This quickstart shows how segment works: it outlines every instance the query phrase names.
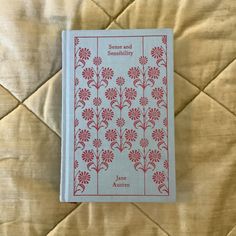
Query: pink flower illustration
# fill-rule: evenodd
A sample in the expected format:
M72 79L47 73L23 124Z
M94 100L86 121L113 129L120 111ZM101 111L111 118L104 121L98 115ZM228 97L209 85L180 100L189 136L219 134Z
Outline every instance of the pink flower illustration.
M165 160L163 164L164 168L167 169L169 168L169 164L167 160Z
M78 179L81 184L88 184L91 178L90 174L89 173L85 171L81 171L78 176Z
M165 136L163 129L157 129L153 131L152 134L152 138L156 141L160 141L164 139L164 134Z
M137 135L136 131L132 130L126 130L125 134L125 138L129 141L135 141L137 139Z
M150 67L148 71L148 75L149 77L154 79L158 78L158 77L160 74L160 72L158 68L154 67Z
M148 99L145 97L141 97L139 101L140 105L142 106L146 106L148 103Z
M153 181L157 184L162 184L165 180L165 176L163 172L158 171L154 173L152 177Z
M160 113L159 109L155 108L151 108L148 113L148 115L151 121L152 120L158 120L160 117Z
M162 81L164 85L167 85L167 77L165 77L167 76L163 77Z
M112 88L108 88L105 93L105 95L108 100L112 100L116 98L117 97L117 93L116 89Z
M111 130L107 130L105 134L105 136L108 141L112 141L116 140L117 136L117 134L116 130L112 129L113 130L109 129Z
M148 172L154 173L153 180L155 183L164 182L166 177L163 172L156 172L157 164L161 159L161 153L159 150L167 149L167 145L165 141L166 135L166 131L163 129L159 129L153 128L158 125L159 120L162 122L160 109L158 108L163 107L167 108L167 103L164 97L166 86L162 85L163 80L158 80L161 84L162 87L158 88L157 79L163 79L160 76L161 72L163 67L167 68L166 57L166 53L163 44L160 41L158 46L152 48L149 52L154 59L149 59L145 55L144 45L142 45L142 53L139 59L139 66L133 66L129 68L128 73L129 78L133 79L133 83L134 87L139 89L142 94L137 100L141 106L137 109L125 92L126 101L132 104L127 108L134 107L128 110L128 116L133 122L134 131L137 133L142 132L142 136L139 140L140 150L133 150L129 152L128 157L132 161L136 171L142 171L144 179L143 193L146 195L148 191L145 184L147 182ZM150 150L149 138L146 132L148 129L152 129L152 139L158 142L156 143L158 150ZM168 188L163 184L158 187L159 192L168 192ZM129 133L125 130L125 138L129 144L130 137L128 137ZM156 100L157 108L152 104L151 103L151 98ZM149 60L155 62L156 66L153 64L148 65ZM149 99L149 92L151 89L151 96ZM133 99L133 100L137 98L137 94ZM149 86L150 90L146 91ZM138 140L136 136L134 140Z
M88 80L93 78L94 74L93 70L90 68L85 68L82 73L82 76L86 79Z
M167 36L165 34L162 38L162 40L163 44L167 44Z
M87 130L81 130L78 135L80 143L81 142L88 142L91 136L90 132Z
M150 151L149 156L150 161L154 163L157 162L159 162L161 158L161 154L160 151L155 150L151 150L153 151Z
M146 56L142 56L139 58L139 62L141 65L145 65L148 61L147 57Z
M101 98L94 98L93 101L94 106L100 106L102 102Z
M75 50L75 67L73 68L82 67L80 72L87 85L87 89L83 88L76 91L75 96L75 104L74 102L75 109L78 107L82 107L80 112L82 119L87 121L87 129L79 129L77 126L74 132L75 139L74 144L74 150L82 149L81 158L86 163L88 171L95 171L96 175L95 181L97 181L97 195L99 192L99 172L102 170L107 170L110 162L114 159L114 155L112 151L102 149L102 138L105 132L105 138L109 141L111 141L117 145L114 141L118 138L118 130L106 130L114 116L114 111L109 108L105 108L101 107L104 99L102 94L105 94L105 100L111 100L110 103L114 104L121 87L119 87L119 90L114 88L105 90L99 88L104 87L109 87L109 80L113 78L114 72L112 68L108 67L105 68L100 66L103 61L101 57L97 56L91 58L92 52L87 48L76 47ZM74 188L75 189L74 193L85 191L86 186L84 186L90 182L91 178L88 172L84 171L83 172L76 170ZM124 78L117 78L117 83L121 85L124 84ZM88 142L92 140L92 148L95 150L88 150L86 145L91 146ZM86 63L91 57L90 66L89 68L85 68ZM75 87L77 87L79 80L77 77L75 81ZM118 102L113 106L117 106L123 107L123 103L121 106ZM127 107L131 101L126 101L126 105ZM92 100L86 103L85 100L91 99ZM87 103L89 107L87 109ZM78 113L75 121L78 117ZM122 126L122 120L120 122Z
M89 99L91 95L91 93L88 89L84 88L85 89L81 89L79 92L79 98L84 101L86 100L90 100Z
M100 57L94 57L93 62L93 64L97 66L101 64L102 62L102 58Z
M139 119L141 114L138 108L133 108L129 110L128 115L131 120L138 120Z
M77 160L75 160L74 163L74 169L77 169L79 166L79 164Z
M112 78L114 74L113 70L110 68L103 68L102 72L102 76L104 79L108 79L107 80Z
M167 127L168 123L167 118L164 118L163 123L163 125Z
M151 92L153 98L159 100L163 98L164 93L163 88L156 88L152 90L152 94Z
M86 121L87 119L87 121L92 119L94 117L94 113L92 109L86 109L82 112L82 116Z
M139 77L140 73L139 69L136 67L131 67L128 72L128 76L132 79L137 79Z
M118 118L116 122L116 125L119 127L123 127L125 124L125 120L122 118Z
M114 113L112 109L108 108L107 108L103 110L102 113L102 118L105 120L112 120L112 119L114 115Z
M116 81L116 83L118 86L122 86L125 82L124 78L122 77L118 77Z
M81 50L79 52L79 57L84 60L88 60L90 57L91 53L89 49L85 48L81 48Z
M147 147L149 143L147 139L146 138L142 138L140 141L140 145L142 148L146 148Z
M131 161L135 163L135 162L139 162L141 157L141 156L140 152L136 150L131 150L133 151L130 151L128 156Z
M82 159L86 162L91 162L93 160L94 156L93 152L90 150L87 150L83 151L82 155Z
M135 89L131 88L126 88L125 93L125 97L130 100L134 100L135 99L137 95L137 91Z
M114 156L113 152L109 150L105 150L104 152L103 150L102 157L103 161L107 163L113 162L112 161L114 157Z
M158 59L162 57L163 55L163 49L160 47L154 47L151 51L151 56L156 59Z
M101 145L102 143L100 139L94 139L93 144L94 147L97 148L101 147Z

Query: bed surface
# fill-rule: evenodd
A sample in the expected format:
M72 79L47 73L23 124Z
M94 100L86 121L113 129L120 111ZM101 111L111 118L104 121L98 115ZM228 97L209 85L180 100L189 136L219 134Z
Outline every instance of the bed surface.
M0 0L0 154L0 235L48 235L52 236L65 235L89 235L128 236L132 235L185 236L199 235L230 236L236 235L236 62L236 5L234 0L218 1L209 1L109 0L86 0L74 1L52 0L46 1ZM177 202L165 204L157 203L59 203L61 90L61 31L65 29L126 29L129 28L174 28L175 86L175 128L177 195Z

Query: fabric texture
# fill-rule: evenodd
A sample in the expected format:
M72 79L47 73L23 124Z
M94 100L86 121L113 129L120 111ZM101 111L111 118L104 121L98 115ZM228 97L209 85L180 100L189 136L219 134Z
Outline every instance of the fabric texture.
M65 235L115 235L148 235L173 236L205 235L236 236L236 62L236 5L234 0L185 1L135 0L52 0L46 1L0 0L0 165L0 235L48 235L52 236ZM165 204L161 203L87 203L77 204L59 202L60 151L61 87L61 31L65 29L111 29L144 28L168 28L174 29L175 87L175 134L177 190L177 202Z

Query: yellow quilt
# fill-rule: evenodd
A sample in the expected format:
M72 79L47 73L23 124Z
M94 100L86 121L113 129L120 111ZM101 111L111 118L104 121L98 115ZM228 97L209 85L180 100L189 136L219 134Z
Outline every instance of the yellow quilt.
M230 236L236 235L236 59L236 4L234 0L182 1L164 0L42 0L0 0L0 214L0 235L6 236L48 235L52 236L65 235L128 236L132 235L185 236L199 235ZM175 40L175 110L177 197L177 202L171 204L149 203L93 203L71 204L59 202L61 94L61 31L65 29L95 29L160 28L173 28Z

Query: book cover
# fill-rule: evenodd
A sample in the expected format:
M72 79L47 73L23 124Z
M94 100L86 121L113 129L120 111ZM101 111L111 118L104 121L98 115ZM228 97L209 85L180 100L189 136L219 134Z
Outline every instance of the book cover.
M117 30L63 31L62 38L63 76L62 81L62 151L61 174L61 185L60 200L68 202L82 202L86 201L105 202L157 202L174 201L176 193L175 186L174 124L173 59L173 35L170 29L147 29L143 30Z

